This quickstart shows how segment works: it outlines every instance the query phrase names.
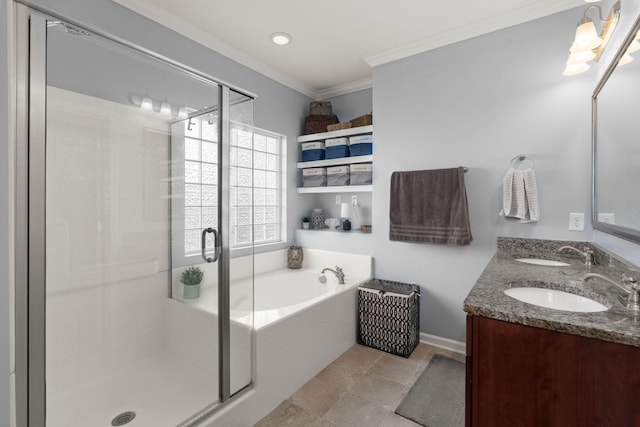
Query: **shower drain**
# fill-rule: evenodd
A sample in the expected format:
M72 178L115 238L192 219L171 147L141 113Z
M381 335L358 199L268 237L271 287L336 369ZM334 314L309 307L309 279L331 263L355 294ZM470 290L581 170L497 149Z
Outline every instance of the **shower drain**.
M113 426L122 426L132 421L136 416L135 412L129 411L120 414L113 418L111 422L112 427Z

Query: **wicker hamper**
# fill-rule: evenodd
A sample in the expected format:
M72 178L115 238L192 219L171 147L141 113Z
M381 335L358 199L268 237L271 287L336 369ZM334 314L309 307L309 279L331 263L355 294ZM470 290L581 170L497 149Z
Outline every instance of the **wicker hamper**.
M360 116L355 118L350 121L352 127L359 127L363 126L372 125L372 115L370 114L365 114L367 115Z
M307 134L320 133L327 132L327 125L338 123L339 121L336 115L308 115L305 120L305 128L304 133Z
M309 115L332 115L332 106L331 102L325 102L313 101L315 102L310 102L309 107Z
M386 280L372 279L358 287L358 311L359 320L358 343L408 358L419 342L419 305L420 291L419 286Z
M351 128L351 123L349 122L342 122L340 123L327 125L327 131L333 131L347 129Z

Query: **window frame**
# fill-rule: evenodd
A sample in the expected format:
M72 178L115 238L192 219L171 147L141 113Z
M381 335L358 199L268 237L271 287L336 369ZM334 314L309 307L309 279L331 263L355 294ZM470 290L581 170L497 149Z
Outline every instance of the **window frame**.
M251 234L250 243L234 244L229 246L231 258L280 249L287 245L287 137L276 132L232 121L231 128L243 128L251 132ZM277 236L275 240L259 242L255 242L255 190L256 186L254 176L256 168L255 161L255 138L256 134L275 139L277 146L276 162L278 167L276 178L277 203L276 208L276 222L263 224L278 224ZM187 253L186 246L187 223L186 210L195 206L187 206L185 195L186 183L184 178L186 166L186 162L194 162L191 158L187 159L185 154L176 160L179 164L173 162L171 167L174 177L180 180L180 190L177 195L183 199L177 212L171 207L173 213L177 213L179 217L172 220L172 227L179 227L179 232L175 237L182 241L173 241L172 244L180 247L172 249L174 266L187 266L198 262L201 255L199 250L192 250ZM175 135L182 138L184 144L188 138L198 140L202 151L203 138L201 132L199 138L188 136L184 132ZM221 142L204 139L207 142L217 144ZM199 162L201 172L203 161L201 156ZM227 232L232 233L230 228L236 226L230 224ZM219 168L219 159L216 160L215 166ZM257 150L263 153L268 153L265 146L265 150ZM238 188L237 182L230 186ZM202 211L200 219L202 228ZM220 189L219 182L215 186ZM259 169L267 171L266 164L264 169ZM238 167L237 164L230 167ZM201 210L203 205L199 205Z

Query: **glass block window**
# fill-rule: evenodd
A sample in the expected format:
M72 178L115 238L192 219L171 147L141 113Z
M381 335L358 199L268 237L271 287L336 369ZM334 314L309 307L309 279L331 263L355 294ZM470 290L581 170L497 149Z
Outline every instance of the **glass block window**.
M203 228L211 227L218 229L218 121L216 116L212 115L208 117L190 119L185 121L184 158L184 245L185 255L200 254L201 236ZM214 244L212 234L207 234L207 246L211 248Z
M253 243L257 245L282 241L281 233L282 229L282 146L284 137L267 131L232 124L230 139L231 144L230 153L229 236L231 249L249 246ZM202 230L208 227L219 229L217 213L218 185L218 141L217 120L195 119L185 122L184 168L185 192L184 214L185 222L185 255L200 254L200 241ZM209 241L206 247L212 247L215 242ZM207 234L207 238L213 238L211 234Z
M248 246L252 242L257 245L281 241L282 217L281 213L282 197L282 187L281 178L282 170L281 149L283 137L263 130L253 128L253 142L251 138L251 130L240 127L231 127L231 192L230 199L231 213L231 222L230 239L232 247Z

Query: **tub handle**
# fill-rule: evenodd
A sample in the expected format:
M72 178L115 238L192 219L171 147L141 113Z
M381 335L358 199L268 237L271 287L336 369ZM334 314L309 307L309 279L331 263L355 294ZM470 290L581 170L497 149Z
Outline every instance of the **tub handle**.
M218 234L215 229L208 227L210 228L203 229L201 237L201 250L202 258L208 263L216 262L218 258ZM206 255L206 233L213 233L214 237L214 256L212 257Z

